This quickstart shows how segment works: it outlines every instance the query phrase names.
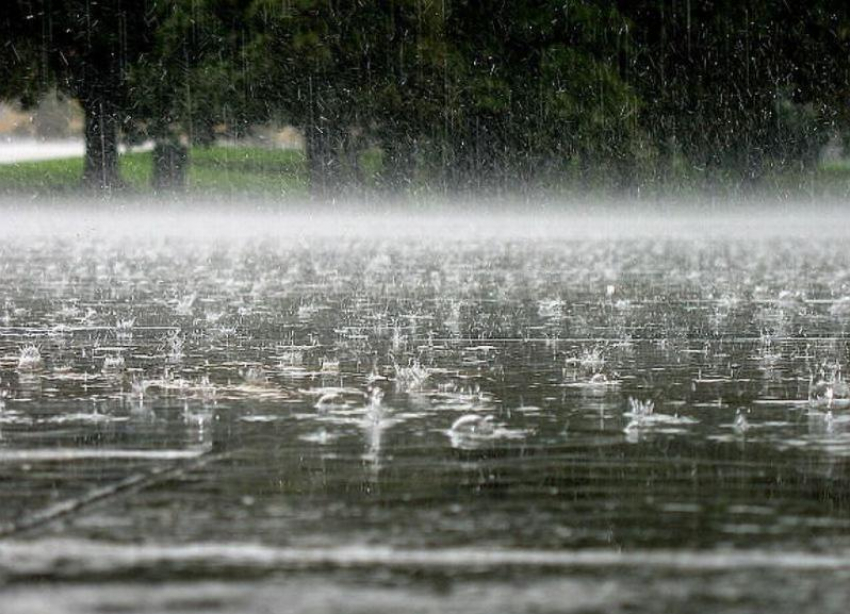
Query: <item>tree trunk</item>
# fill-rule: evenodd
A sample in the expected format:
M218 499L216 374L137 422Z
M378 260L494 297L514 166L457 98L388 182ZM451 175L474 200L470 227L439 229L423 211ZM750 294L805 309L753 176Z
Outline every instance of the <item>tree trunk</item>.
M164 139L157 141L153 153L153 188L158 191L182 191L186 186L186 177L189 161L187 148L175 139Z
M342 187L341 182L342 168L335 131L326 125L313 125L306 128L306 147L310 194L312 198L320 200L327 200L335 198Z
M616 190L622 195L627 196L632 194L637 187L636 182L636 162L633 153L623 146L621 150L616 152L614 156L614 162L616 169Z
M402 193L410 190L413 184L416 166L415 144L409 136L404 134L391 133L386 139L383 145L384 156L380 179L383 188L391 193Z
M85 115L85 158L83 180L85 186L102 190L111 190L121 185L118 164L118 123L117 112L113 104L104 97L94 97L81 101Z

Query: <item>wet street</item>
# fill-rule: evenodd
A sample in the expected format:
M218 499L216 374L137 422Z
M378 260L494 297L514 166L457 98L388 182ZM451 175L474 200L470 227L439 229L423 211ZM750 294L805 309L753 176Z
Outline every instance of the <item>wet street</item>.
M850 255L840 242L781 236L706 238L602 233L591 236L401 237L386 236L212 237L65 235L4 239L0 248L0 597L3 612L460 612L664 612L686 607L702 612L807 611L843 612L850 595L850 388L846 383L850 313Z

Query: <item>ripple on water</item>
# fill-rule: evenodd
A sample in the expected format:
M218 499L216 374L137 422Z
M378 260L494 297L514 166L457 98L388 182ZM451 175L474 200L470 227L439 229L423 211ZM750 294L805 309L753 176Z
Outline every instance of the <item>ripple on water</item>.
M239 568L400 567L438 569L677 569L695 573L736 570L844 571L841 492L848 486L842 460L850 455L850 421L842 375L848 365L843 279L850 267L850 253L824 242L579 238L538 241L343 240L184 242L160 240L78 240L0 245L5 280L0 301L0 450L4 483L22 487L42 476L44 490L14 488L22 509L37 508L47 491L95 487L102 472L140 463L178 465L216 448L239 460L214 463L189 478L98 507L102 543L49 544L45 558L17 543L0 542L0 568L13 557L61 576L61 552L83 572L184 565L213 575L217 564ZM314 551L249 545L288 536L328 546ZM80 537L92 529L71 517L61 530ZM228 535L240 535L246 543L219 544ZM109 542L137 540L138 549ZM754 511L770 500L771 514Z

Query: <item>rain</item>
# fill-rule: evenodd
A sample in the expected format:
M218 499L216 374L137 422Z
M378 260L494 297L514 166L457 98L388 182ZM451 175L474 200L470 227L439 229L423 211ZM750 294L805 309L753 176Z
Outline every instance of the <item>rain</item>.
M840 2L734 4L673 0L547 2L191 0L10 0L0 18L0 612L40 612L630 612L843 612L850 597L850 301L848 104L850 9Z

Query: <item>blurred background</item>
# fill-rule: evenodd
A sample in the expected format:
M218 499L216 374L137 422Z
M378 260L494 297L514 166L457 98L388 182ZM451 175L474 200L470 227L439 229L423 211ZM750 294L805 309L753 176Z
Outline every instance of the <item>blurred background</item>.
M762 193L787 197L845 197L850 189L850 164L845 153L850 115L850 9L843 1L574 0L570 1L364 0L337 3L325 0L9 0L0 19L0 161L0 190L38 194L86 190L146 192L256 193L272 197L398 196L539 193L645 198Z

